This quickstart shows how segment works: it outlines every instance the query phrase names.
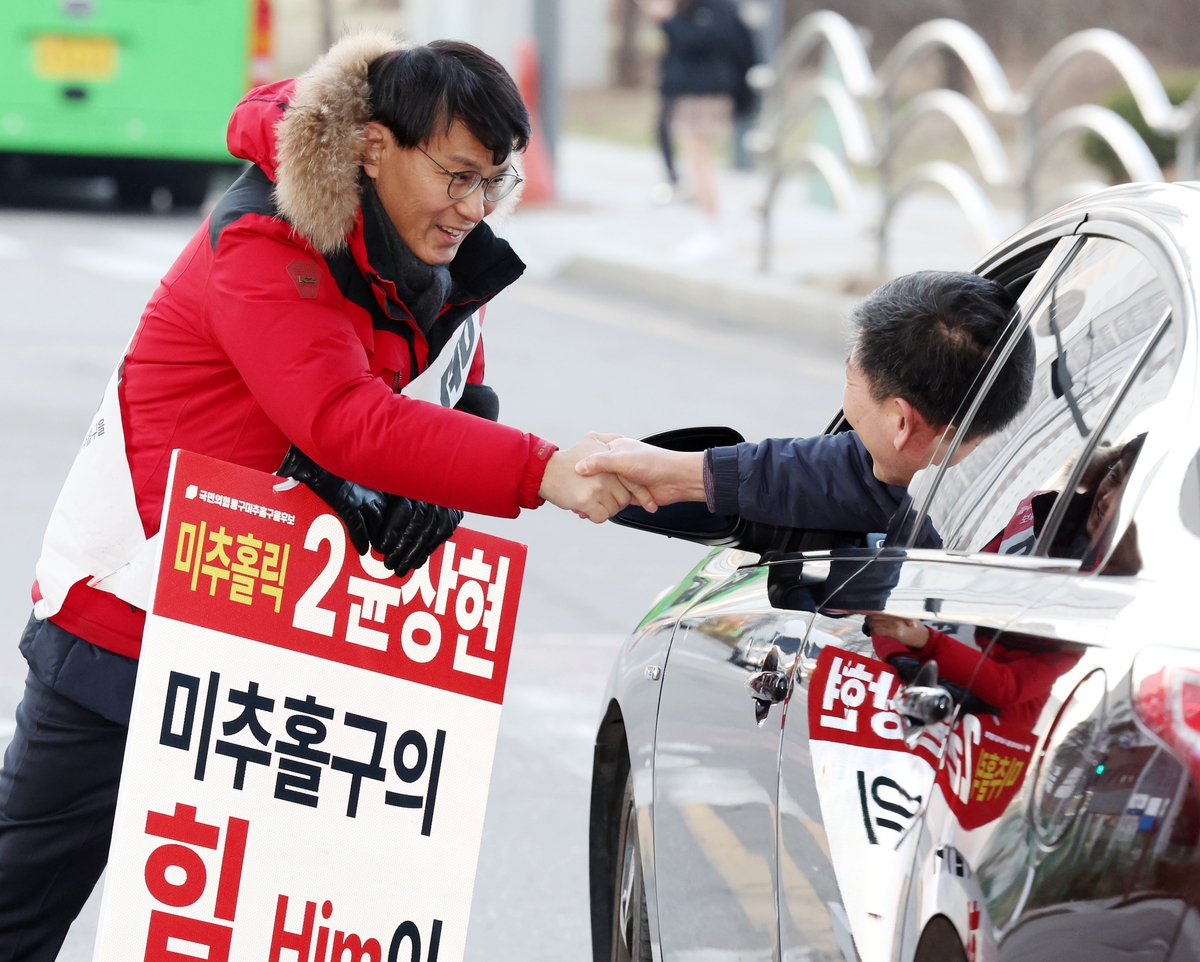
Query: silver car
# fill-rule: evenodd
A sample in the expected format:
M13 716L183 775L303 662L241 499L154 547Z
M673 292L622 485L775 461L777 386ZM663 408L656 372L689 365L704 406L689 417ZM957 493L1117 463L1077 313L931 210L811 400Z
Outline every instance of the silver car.
M651 515L627 509L623 523L717 547L659 601L623 646L612 672L596 740L591 813L591 891L594 959L665 962L891 962L1200 959L1200 614L1188 608L1194 591L1200 609L1200 434L1195 258L1200 254L1200 191L1189 185L1137 185L1104 191L1056 211L1017 234L977 267L1019 296L1019 309L1000 356L1028 329L1035 340L1037 365L1031 400L1018 419L957 462L927 467L910 485L909 536L887 545L878 533L772 529L680 504ZM923 665L863 623L872 612L920 620L940 639L937 662ZM693 450L738 439L728 429L697 429L660 436L662 446ZM954 425L964 433L989 382L963 400Z

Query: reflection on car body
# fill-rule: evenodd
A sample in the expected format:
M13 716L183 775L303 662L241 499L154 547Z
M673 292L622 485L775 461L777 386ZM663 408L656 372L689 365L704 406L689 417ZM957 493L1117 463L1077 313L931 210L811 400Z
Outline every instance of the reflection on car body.
M918 473L909 487L908 524L885 544L869 533L782 530L678 512L637 526L720 546L663 599L626 643L615 664L597 740L590 843L594 958L678 962L911 962L1100 959L1172 962L1200 958L1200 654L1190 602L1200 571L1200 440L1196 298L1200 191L1184 185L1136 185L1092 195L1029 226L978 267L1018 296L1019 310L1009 342L1028 331L1037 348L1033 390L1023 414L958 460L948 457ZM866 615L924 622L947 652L932 683L951 692L952 712L942 720L902 718L894 698L922 667L919 652L864 633ZM954 428L965 436L987 381L963 400Z

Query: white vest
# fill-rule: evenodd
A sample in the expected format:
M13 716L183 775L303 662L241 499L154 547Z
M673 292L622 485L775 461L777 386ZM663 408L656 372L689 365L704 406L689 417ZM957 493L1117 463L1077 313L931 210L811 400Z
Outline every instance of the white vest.
M118 392L124 364L123 359L108 382L104 395L53 509L35 571L41 596L34 606L34 615L42 621L60 611L70 588L82 580L143 610L148 610L151 572L160 551L161 532L147 539L138 510L126 450ZM400 392L407 397L452 408L461 398L479 342L480 324L477 312L461 323L435 360Z

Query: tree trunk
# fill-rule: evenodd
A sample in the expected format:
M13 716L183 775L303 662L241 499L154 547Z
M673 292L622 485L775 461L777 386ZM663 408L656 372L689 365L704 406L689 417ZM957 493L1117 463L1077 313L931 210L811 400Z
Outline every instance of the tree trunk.
M616 81L618 86L624 88L634 88L641 85L641 65L638 47L638 35L641 18L640 10L635 0L615 0L618 6L619 39L616 54Z

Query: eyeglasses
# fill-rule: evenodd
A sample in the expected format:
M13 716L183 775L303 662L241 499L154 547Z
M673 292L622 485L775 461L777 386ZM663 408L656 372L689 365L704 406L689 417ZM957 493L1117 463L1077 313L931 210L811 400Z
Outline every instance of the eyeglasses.
M497 203L509 194L524 179L512 171L507 171L486 179L477 171L451 172L418 145L418 149L450 178L447 190L448 195L451 199L462 200L470 195L483 184L484 188L484 199L489 203Z

